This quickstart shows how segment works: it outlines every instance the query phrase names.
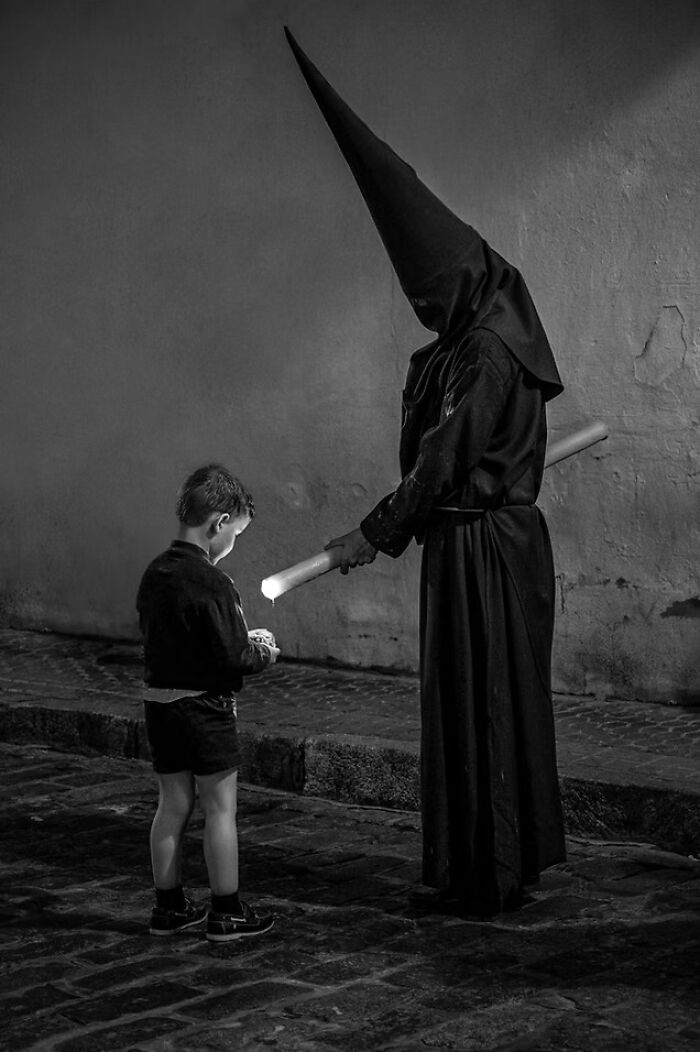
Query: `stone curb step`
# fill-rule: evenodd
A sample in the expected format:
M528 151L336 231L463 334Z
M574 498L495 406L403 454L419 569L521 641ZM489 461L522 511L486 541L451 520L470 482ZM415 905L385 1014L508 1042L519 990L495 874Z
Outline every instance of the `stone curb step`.
M247 731L242 731L240 738L244 760L240 772L242 782L365 806L411 811L419 810L419 757L417 747L384 739L329 734L302 737ZM570 835L646 840L681 854L700 854L700 795L671 787L661 788L563 776L560 780L567 830ZM113 714L0 701L0 740L50 746L66 750L148 761L150 757L144 721Z

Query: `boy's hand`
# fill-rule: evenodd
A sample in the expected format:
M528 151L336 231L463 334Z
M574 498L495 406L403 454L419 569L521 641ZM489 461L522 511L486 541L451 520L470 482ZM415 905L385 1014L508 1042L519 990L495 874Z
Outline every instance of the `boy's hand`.
M261 643L262 647L263 645L270 655L270 664L275 664L280 654L280 649L275 646L270 646L265 643Z
M341 548L341 554L340 570L341 574L347 574L349 568L367 564L372 562L376 556L377 549L372 546L358 527L354 530L331 541L325 545L325 550L337 547Z
M273 633L266 629L262 628L249 630L248 635L251 642L260 643L264 644L270 647L276 647L276 642Z

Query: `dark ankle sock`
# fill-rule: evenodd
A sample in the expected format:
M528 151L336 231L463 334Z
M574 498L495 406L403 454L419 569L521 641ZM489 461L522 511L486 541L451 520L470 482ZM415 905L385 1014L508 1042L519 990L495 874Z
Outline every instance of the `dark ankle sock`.
M185 909L185 898L182 885L179 885L171 889L163 889L155 888L156 902L158 907L169 910L182 911Z
M243 913L238 893L237 892L225 895L219 895L211 894L211 907L214 912L221 913L231 914L242 917Z

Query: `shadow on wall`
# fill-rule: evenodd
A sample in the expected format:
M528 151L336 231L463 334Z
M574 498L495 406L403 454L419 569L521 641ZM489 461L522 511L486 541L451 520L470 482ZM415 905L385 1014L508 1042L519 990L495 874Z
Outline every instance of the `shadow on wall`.
M651 88L654 81L673 67L681 65L700 48L700 5L694 0L591 0L586 3L575 0L540 0L533 11L533 5L520 6L500 1L489 26L478 22L478 49L495 60L501 51L499 40L503 31L502 15L511 7L511 27L505 31L515 47L522 46L520 63L530 70L533 81L557 86L551 92L552 104L567 111L570 117L568 126L556 123L555 127L573 137ZM526 111L530 101L521 87L510 90L509 97L516 108ZM526 54L529 39L536 45L536 54ZM523 70L516 67L508 79L518 80ZM538 26L533 38L532 21ZM489 5L484 4L484 16Z
M488 164L488 186L509 178L508 156L523 164L541 166L554 150L558 155L577 142L605 133L606 121L654 89L657 82L700 50L700 4L695 0L592 0L536 0L525 5L512 0L485 0L459 5L446 2L430 6L418 1L401 5L402 21L394 38L384 25L382 42L360 52L363 15L350 30L352 57L330 35L319 52L312 24L301 41L341 94L348 89L351 70L361 69L368 84L346 99L372 124L372 106L390 121L385 137L428 177L432 168L438 194L441 186L454 194L464 190L465 171L480 178L473 170L449 171L459 159L454 144L471 143L468 154Z

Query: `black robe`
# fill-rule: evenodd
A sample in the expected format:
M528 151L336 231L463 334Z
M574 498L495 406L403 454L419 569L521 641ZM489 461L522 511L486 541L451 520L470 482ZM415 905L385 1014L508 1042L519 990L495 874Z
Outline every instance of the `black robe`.
M413 356L405 390L400 455L403 478L395 492L384 498L360 525L365 537L378 549L394 557L400 555L414 537L424 545L421 575L420 662L421 666L423 878L428 885L457 894L468 910L489 916L516 902L524 883L534 882L542 869L565 858L563 824L556 765L550 679L554 607L553 561L546 523L535 503L541 483L546 445L545 395L541 386L493 331L477 327L455 341L439 341Z

